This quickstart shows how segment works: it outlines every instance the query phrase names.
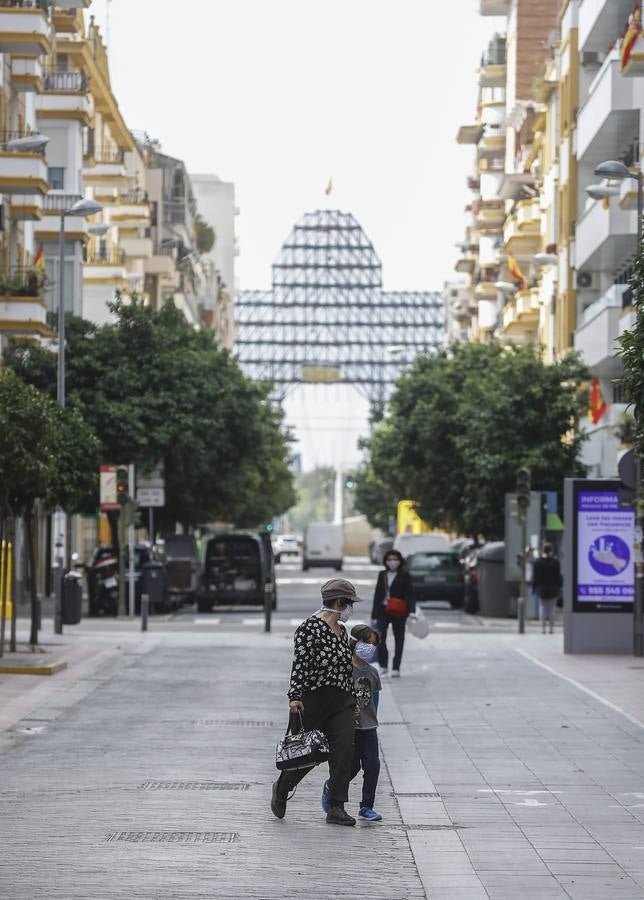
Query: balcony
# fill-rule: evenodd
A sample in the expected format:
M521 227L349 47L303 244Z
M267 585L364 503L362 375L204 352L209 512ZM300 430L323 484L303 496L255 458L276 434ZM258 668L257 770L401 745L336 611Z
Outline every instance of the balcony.
M582 0L579 9L578 28L579 52L591 52L595 51L604 52L624 33L628 18L633 9L633 0Z
M476 254L467 254L458 260L454 267L456 272L472 276L475 270L478 261Z
M29 56L49 55L51 49L50 36L50 28L48 18L49 0L0 0L0 53L8 53Z
M644 105L644 84L637 80L624 78L620 71L620 61L617 51L613 49L590 85L587 99L578 114L576 137L576 153L578 159L588 165L595 165L603 160L620 158L625 147L632 145L639 132L639 111Z
M615 271L635 252L637 223L635 211L620 209L616 198L612 198L607 210L601 201L595 201L577 223L575 245L575 268L596 271L604 270Z
M90 120L90 110L86 76L83 72L57 69L47 69L44 76L44 92L37 98L36 109L38 119L56 119L75 120L88 127Z
M102 185L109 188L120 187L127 187L127 176L124 161L124 152L122 148L116 147L94 147L94 157L86 161L86 166L83 171L83 178L86 184L98 187Z
M37 240L51 240L58 239L60 228L60 214L70 209L81 198L78 194L54 193L50 192L43 200L43 211L42 220L36 227L35 231ZM66 216L65 223L65 241L86 241L88 234L88 222L84 217L72 216Z
M462 125L457 133L456 142L461 145L476 145L481 137L483 132L483 130L479 124L474 124L470 125Z
M127 282L125 266L125 255L122 249L118 246L102 241L86 249L83 270L83 281L87 286L92 284L127 288Z
M505 217L505 210L503 202L494 200L489 201L481 201L475 213L475 221L476 227L483 231L501 231Z
M531 259L541 248L541 236L540 232L541 218L541 213L538 199L518 201L514 210L505 220L503 231L504 250L519 259Z
M56 0L56 6L60 8L65 10L82 9L89 7L91 3L91 0Z
M513 298L505 305L502 315L501 336L527 343L531 341L536 337L539 320L539 289L535 287L517 292Z
M581 355L584 361L597 376L609 378L618 375L621 369L621 364L615 357L617 350L616 340L620 332L620 321L623 314L622 301L627 285L613 285L607 292L585 310L575 333L574 344L575 348Z
M125 254L126 258L137 259L142 259L149 260L153 254L153 243L151 239L146 237L120 237L120 245Z
M12 221L38 221L42 219L43 202L44 198L38 193L33 195L14 195L11 200L10 214Z
M508 14L510 6L510 0L479 0L479 14L482 16L504 16Z
M42 65L39 59L34 57L30 58L24 58L14 57L11 62L12 72L12 84L15 91L22 93L41 93L44 88L43 73Z
M46 304L44 298L44 280L41 272L34 269L19 269L0 273L0 332L21 336L32 336L37 335L45 337L53 336L46 324Z
M497 35L491 41L486 51L482 56L478 76L479 84L482 88L501 87L505 87L506 83L506 43L504 37Z
M151 219L151 210L147 193L141 190L136 189L120 193L115 210L111 213L110 221L121 228L134 228L149 227Z
M82 10L75 8L63 8L57 1L52 13L52 20L56 33L61 34L82 35L84 30Z
M176 271L176 249L172 246L162 246L154 248L152 256L144 262L144 270L145 274L162 276L168 277Z
M43 195L48 192L47 167L44 154L30 151L0 149L0 194ZM28 136L23 132L5 132L0 134L0 146L6 146L8 142Z

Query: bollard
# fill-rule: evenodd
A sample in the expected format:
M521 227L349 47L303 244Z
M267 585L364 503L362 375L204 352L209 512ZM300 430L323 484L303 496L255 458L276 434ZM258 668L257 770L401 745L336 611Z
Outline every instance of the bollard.
M148 630L149 595L147 593L142 593L141 598L141 630L145 632Z

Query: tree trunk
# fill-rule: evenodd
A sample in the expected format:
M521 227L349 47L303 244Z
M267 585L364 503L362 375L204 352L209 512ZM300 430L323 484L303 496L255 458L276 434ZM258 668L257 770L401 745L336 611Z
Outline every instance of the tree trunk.
M37 591L37 578L34 542L33 515L33 507L25 517L25 523L27 535L27 544L30 576L29 580L30 588L31 612L30 643L34 651L38 641L38 635L39 615Z

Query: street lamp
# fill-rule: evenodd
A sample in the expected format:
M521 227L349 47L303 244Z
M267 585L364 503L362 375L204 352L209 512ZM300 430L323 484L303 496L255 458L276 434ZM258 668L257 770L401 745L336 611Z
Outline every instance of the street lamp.
M64 296L64 261L65 239L65 222L66 216L72 216L85 218L103 211L102 205L90 199L81 198L68 209L60 211L59 254L59 286L58 309L58 349L57 372L57 402L63 409L65 405L65 319ZM54 629L56 634L62 634L62 583L64 562L62 552L64 546L65 524L65 514L63 510L56 514L58 525L56 531L56 544L60 550L57 561L57 568L55 580L54 603Z
M594 174L604 178L618 181L622 181L627 178L631 178L637 182L637 250L640 250L642 235L642 217L644 204L642 174L641 172L632 172L623 162L615 160L609 160L601 163L595 167Z
M12 139L4 143L3 146L10 151L23 152L43 153L49 141L49 137L37 133L19 138Z
M618 185L596 184L591 184L585 190L589 197L595 200L602 200L619 195L620 189Z

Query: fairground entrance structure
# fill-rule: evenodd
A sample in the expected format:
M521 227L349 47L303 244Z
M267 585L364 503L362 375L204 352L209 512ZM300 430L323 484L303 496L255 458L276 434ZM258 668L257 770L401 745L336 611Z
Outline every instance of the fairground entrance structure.
M444 331L444 306L438 292L383 292L381 263L370 241L352 214L330 209L305 214L292 230L272 268L272 291L242 291L236 301L236 351L243 370L255 380L274 382L276 399L282 400L293 386L312 382L353 384L368 399L373 410L382 408L398 375L419 353L432 352L442 346Z

